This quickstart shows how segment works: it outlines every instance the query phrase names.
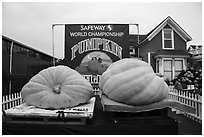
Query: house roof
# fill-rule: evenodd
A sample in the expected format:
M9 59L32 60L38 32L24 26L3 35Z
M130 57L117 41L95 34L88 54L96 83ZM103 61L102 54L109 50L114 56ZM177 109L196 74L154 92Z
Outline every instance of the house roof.
M147 40L150 41L155 36L167 25L169 25L182 39L186 42L190 41L192 40L191 36L180 27L169 15L166 19L165 19L152 30L146 35L146 40L145 38L142 42L141 40L141 44Z
M202 45L190 45L188 49L188 51L195 50L201 48L202 50Z
M165 55L176 56L183 56L190 57L190 54L188 52L181 50L159 50L153 55L156 56L161 56Z
M47 56L52 57L52 56L46 53L39 50L33 48L22 43L8 37L4 35L2 35L2 39L3 39L7 40L12 41L17 44L21 46L22 47L27 48L25 49L30 49L41 54L43 54ZM56 56L55 59L57 59Z

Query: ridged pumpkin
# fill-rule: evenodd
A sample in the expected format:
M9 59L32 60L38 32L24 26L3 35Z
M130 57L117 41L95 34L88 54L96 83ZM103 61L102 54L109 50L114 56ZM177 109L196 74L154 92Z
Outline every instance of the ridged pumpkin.
M129 59L122 59L111 64L103 74L102 74L99 85L103 93L109 98L113 100L127 104L134 105L145 105L153 103L162 101L163 100L167 97L169 88L162 78L158 77L154 72L151 66L147 63L143 61L136 59L131 59L127 58Z
M93 89L90 83L80 74L76 71L66 66L60 65L61 66L56 66L50 67L41 71L36 75L30 79L28 83L22 88L21 93L22 97L25 101L26 104L36 106L42 108L56 109L63 108L67 108L79 105L79 104L88 102L92 96L93 94Z

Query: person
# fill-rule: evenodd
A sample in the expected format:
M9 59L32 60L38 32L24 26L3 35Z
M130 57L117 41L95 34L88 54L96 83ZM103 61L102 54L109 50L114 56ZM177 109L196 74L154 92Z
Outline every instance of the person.
M165 81L168 86L170 85L170 81L169 78L165 78L167 79Z
M177 80L176 79L174 89L181 90L182 90L182 86L180 82Z

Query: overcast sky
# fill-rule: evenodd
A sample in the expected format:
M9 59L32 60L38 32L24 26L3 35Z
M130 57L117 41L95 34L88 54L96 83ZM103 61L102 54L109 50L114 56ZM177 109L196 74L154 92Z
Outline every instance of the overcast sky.
M95 24L100 23L138 23L140 28L140 34L146 34L149 32L161 22L168 16L171 16L193 39L193 40L187 44L202 44L202 2L176 2L172 3L168 2L161 3L157 2L150 3L150 2L141 3L137 2L130 2L124 3L114 2L102 3L84 2L86 3L79 2L75 3L71 2L63 3L36 3L24 3L20 2L16 3L10 2L9 3L3 2L2 7L2 33L6 36L22 43L46 53L52 56L52 37L51 28L52 24L57 23L75 23L80 24L87 23L91 23ZM54 29L55 34L54 38L55 44L55 56L59 58L64 58L64 26L59 26ZM135 33L136 29L135 27L131 26L130 33Z

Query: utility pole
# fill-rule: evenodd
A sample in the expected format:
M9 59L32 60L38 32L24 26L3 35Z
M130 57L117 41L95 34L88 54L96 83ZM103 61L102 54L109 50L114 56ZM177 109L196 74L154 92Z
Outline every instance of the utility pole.
M137 25L138 37L138 41L137 45L138 51L138 60L139 58L139 24L135 24Z

